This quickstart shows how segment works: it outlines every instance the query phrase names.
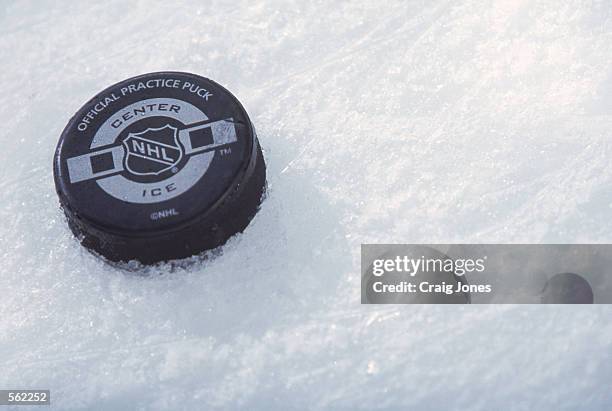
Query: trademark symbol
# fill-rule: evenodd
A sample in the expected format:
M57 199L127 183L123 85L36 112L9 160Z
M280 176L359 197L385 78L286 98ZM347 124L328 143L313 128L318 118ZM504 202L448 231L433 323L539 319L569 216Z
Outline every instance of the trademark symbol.
M225 148L220 150L219 149L220 155L222 155L223 156L231 154L231 148Z
M173 167L171 170L172 173L176 174L178 172L178 168L177 167Z

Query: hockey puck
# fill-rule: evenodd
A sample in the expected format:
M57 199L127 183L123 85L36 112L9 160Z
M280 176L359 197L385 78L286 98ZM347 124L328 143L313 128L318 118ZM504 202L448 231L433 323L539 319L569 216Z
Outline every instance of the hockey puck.
M111 86L94 97L76 113L62 132L54 157L54 178L60 204L67 218L70 229L86 248L115 262L137 261L147 264L188 257L224 244L231 236L244 230L256 213L265 190L265 164L254 128L240 102L227 90L213 81L193 74L177 72L157 72L134 77Z
M547 281L541 295L541 303L546 304L593 304L594 300L594 294L590 283L581 275L573 273L561 273L555 275Z

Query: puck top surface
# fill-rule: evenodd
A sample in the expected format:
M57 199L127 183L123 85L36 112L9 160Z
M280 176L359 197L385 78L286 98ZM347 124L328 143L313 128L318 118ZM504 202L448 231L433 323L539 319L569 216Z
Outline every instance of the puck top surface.
M54 162L55 183L62 204L67 212L88 223L104 230L127 235L170 229L181 226L213 209L226 195L238 186L255 152L254 130L243 107L231 93L213 81L193 74L174 72L160 72L134 77L111 86L94 97L77 112L63 131L56 152Z

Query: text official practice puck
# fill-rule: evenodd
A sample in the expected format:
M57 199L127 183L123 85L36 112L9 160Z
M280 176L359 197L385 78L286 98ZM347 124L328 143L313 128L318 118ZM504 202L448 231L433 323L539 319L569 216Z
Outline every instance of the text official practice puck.
M244 230L258 209L265 189L265 164L253 126L240 102L227 90L211 80L192 74L176 72L159 72L134 77L111 86L94 97L74 115L62 133L54 156L54 176L57 193L71 229L84 246L112 261L138 261L145 264L188 257L223 244L233 235Z

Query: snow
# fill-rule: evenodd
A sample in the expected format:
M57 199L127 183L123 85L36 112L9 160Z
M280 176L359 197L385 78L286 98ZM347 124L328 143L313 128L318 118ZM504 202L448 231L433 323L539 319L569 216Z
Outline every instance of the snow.
M0 4L0 121L0 250L3 258L0 279L0 388L49 388L55 409L320 409L605 410L612 401L612 330L609 306L360 306L359 244L400 242L605 243L612 240L612 59L612 5L606 1L433 1L317 2L272 0L191 2L31 2ZM74 112L100 89L130 76L158 70L189 71L210 77L230 89L244 104L256 126L268 166L269 196L245 233L233 239L216 258L181 268L157 267L142 275L127 274L102 262L83 250L72 237L58 207L52 180L52 157L60 132Z

